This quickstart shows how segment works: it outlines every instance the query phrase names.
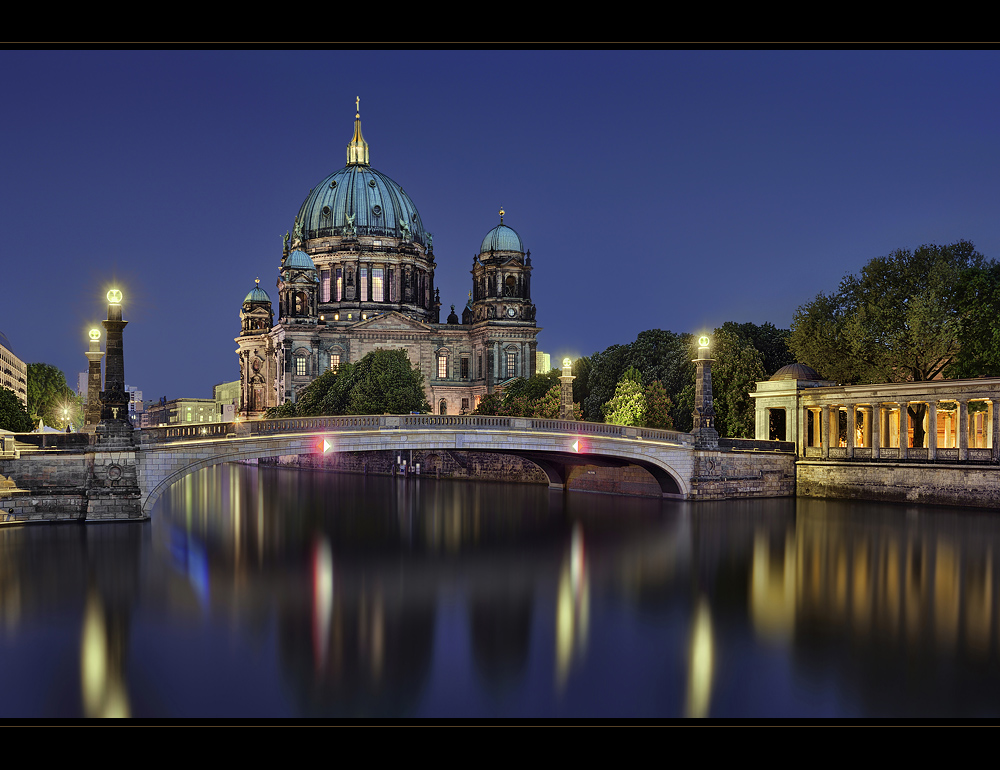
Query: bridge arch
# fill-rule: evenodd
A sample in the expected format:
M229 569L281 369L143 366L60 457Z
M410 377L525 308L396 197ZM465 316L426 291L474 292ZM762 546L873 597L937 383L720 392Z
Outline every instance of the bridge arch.
M166 488L190 473L220 463L277 456L311 454L326 450L339 452L412 449L474 451L518 455L540 467L552 487L565 488L571 466L592 465L618 468L631 463L647 470L657 482L664 498L687 499L691 494L691 479L694 469L694 453L689 434L598 424L528 418L414 415L410 416L297 418L196 428L173 428L144 431L139 472L143 511L146 516Z

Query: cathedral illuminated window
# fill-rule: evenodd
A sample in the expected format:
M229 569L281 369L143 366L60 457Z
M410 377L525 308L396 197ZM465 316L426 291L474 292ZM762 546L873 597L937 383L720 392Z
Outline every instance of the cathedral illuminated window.
M383 282L383 268L372 268L372 301L377 302L383 302L384 293Z
M335 296L336 301L342 301L343 297L343 272L341 268L336 269Z
M331 353L330 356L329 369L332 371L336 371L339 369L341 358L339 353Z
M306 373L306 356L295 356L295 372L297 376L304 376Z
M445 379L448 375L448 358L447 354L440 354L438 357L438 378Z
M506 364L507 370L505 375L509 378L515 376L516 357L516 353L512 351L508 351L506 354Z
M359 284L360 294L360 301L368 301L368 268L362 267L360 270Z
M323 270L321 273L321 302L330 302L331 274L329 270Z

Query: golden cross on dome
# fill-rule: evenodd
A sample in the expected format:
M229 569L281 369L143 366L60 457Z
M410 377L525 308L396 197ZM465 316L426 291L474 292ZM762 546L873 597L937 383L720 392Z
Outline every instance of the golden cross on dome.
M357 119L360 115L359 114L359 110L360 96L356 97L356 117Z
M499 211L500 218L501 222L501 225L503 222L503 217L505 213L505 212L502 206Z
M255 283L259 286L260 281L259 277L255 279Z

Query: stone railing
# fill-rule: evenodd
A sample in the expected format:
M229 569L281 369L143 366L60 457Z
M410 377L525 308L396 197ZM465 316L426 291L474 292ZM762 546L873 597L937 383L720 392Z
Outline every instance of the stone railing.
M192 425L160 426L136 431L138 442L145 446L180 441L225 438L244 438L291 433L322 431L455 430L487 430L553 432L640 440L689 447L693 444L692 435L682 432L606 424L552 419L473 415L469 416L412 414L408 415L359 416L331 416L258 420ZM779 442L750 442L757 444L773 444Z
M790 453L795 453L795 442L775 441L750 439L732 438L719 438L718 443L720 449L727 449L733 451L779 452Z
M848 457L848 450L844 447L829 447L826 460L835 460L881 462L950 463L968 462L972 463L987 464L1000 462L1000 458L994 460L994 450L990 448L968 448L966 460L961 460L960 450L956 448L936 448L934 460L930 460L930 450L925 447L906 447L906 457L901 459L901 450L897 447L884 447L879 449L879 458L873 459L874 450L870 447L854 447L852 457ZM804 457L808 459L823 459L823 449L819 447L805 447Z

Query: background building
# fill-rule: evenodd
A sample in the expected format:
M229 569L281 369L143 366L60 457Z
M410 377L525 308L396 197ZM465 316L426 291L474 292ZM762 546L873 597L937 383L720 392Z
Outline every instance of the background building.
M13 353L9 341L2 331L0 331L0 385L14 392L24 405L27 406L27 365Z
M356 114L354 135L347 148L347 165L319 182L302 203L290 234L286 234L277 284L278 318L274 324L271 299L257 284L245 297L241 312L241 334L236 339L240 364L240 414L249 417L259 416L265 409L296 399L298 392L320 374L343 363L354 362L375 349L403 349L424 375L427 397L435 414L470 412L493 387L517 376L530 377L536 370L535 306L531 303L531 257L515 231L501 221L484 238L472 263L472 292L460 319L453 306L444 324L440 322L440 300L434 285L435 259L431 234L426 232L416 207L400 185L369 165L369 149Z

